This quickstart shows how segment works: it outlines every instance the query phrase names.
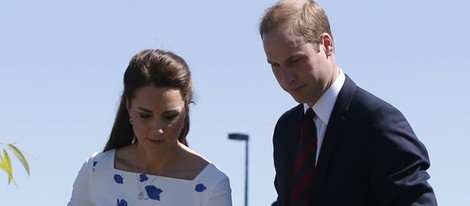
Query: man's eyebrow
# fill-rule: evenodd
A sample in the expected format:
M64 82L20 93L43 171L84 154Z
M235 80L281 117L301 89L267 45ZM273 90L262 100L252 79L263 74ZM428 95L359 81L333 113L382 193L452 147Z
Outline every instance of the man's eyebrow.
M280 61L283 62L287 61L297 58L304 56L301 54L292 54L292 55L285 59L286 60ZM275 64L275 62L270 61L272 60L267 59L267 62L270 64Z

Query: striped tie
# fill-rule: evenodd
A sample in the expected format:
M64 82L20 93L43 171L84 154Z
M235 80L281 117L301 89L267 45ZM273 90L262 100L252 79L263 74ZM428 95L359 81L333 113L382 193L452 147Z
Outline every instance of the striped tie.
M315 115L314 111L310 107L307 111L301 126L300 137L299 142L298 155L294 166L292 175L293 185L290 200L292 206L306 206L311 205L311 188L313 181L313 175L315 171L316 152L317 150L317 138L316 127L313 119Z

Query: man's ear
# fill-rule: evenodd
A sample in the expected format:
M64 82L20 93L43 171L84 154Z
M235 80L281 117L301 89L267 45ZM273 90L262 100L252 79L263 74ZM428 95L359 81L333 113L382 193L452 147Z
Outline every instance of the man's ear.
M329 34L325 33L322 33L321 36L321 42L322 48L327 56L329 56L333 55L334 51L334 43L332 38Z

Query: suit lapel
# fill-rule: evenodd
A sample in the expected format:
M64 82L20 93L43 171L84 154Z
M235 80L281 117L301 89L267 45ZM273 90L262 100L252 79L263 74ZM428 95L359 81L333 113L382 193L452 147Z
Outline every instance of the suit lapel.
M349 106L354 95L357 87L353 81L347 76L346 77L345 82L338 96L327 126L319 157L314 177L314 194L322 194L322 188L324 188L325 183L332 155L334 154L342 134L344 125L346 121L347 116L346 116ZM321 198L322 195L316 195L316 198Z
M277 131L280 133L277 137L275 147L275 151L279 152L278 154L274 153L278 157L275 159L279 160L279 164L277 167L278 171L277 173L278 177L278 181L280 181L280 195L280 202L284 203L284 205L287 205L287 196L292 186L291 183L291 173L296 156L298 142L298 138L300 130L300 125L303 114L303 107L301 103L286 113L286 117L283 121L282 125L285 125Z

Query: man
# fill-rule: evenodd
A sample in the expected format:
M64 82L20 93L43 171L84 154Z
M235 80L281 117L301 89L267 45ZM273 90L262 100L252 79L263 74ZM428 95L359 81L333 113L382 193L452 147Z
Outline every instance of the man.
M430 165L426 148L416 137L405 117L394 107L357 86L335 63L334 42L327 17L320 5L311 0L288 0L279 2L267 10L260 24L260 33L267 59L280 86L294 98L299 104L282 115L275 126L273 140L276 175L274 183L278 194L277 205L352 206L374 206L378 205L415 206L433 206L437 204L433 189L428 183L429 176L426 171ZM313 120L303 117L312 115Z

